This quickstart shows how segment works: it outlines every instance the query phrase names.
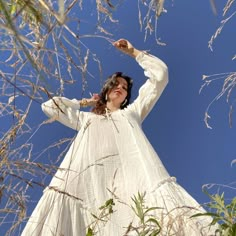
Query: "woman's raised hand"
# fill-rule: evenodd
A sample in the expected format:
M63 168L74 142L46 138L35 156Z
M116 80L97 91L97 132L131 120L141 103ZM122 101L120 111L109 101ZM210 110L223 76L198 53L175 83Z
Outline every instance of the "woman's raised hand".
M116 48L122 52L127 54L133 57L136 57L141 51L136 49L136 48L133 47L133 46L128 40L124 39L120 39L116 41L113 44Z
M88 101L88 106L94 106L99 99L99 97L100 99L99 94L93 94L91 98L87 99Z

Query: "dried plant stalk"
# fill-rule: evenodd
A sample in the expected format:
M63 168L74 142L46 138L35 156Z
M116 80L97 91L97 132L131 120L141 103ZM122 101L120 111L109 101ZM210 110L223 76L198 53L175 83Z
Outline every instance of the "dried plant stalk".
M61 97L73 86L80 84L80 94L86 93L88 78L102 78L102 62L90 48L83 42L88 38L105 40L110 44L115 40L110 25L118 25L119 21L113 18L113 14L124 1L96 0L92 6L95 10L94 25L96 25L96 32L92 31L86 34L81 34L80 27L86 27L87 20L80 19L80 12L87 10L83 8L83 0L56 0L21 0L17 1L5 0L0 0L0 91L1 95L0 108L0 123L5 125L0 129L1 134L0 139L0 226L6 229L5 235L14 235L18 233L22 222L27 220L26 210L31 201L28 192L33 188L39 187L44 188L47 184L48 179L57 172L57 165L62 159L73 137L61 138L53 144L49 144L39 151L36 142L40 132L47 124L56 119L43 120L35 126L32 120L32 115L35 108L39 109L42 102L56 95ZM140 9L148 9L146 17L139 16L139 23L144 22L146 32L156 30L152 23L152 19L157 19L163 11L164 0L156 1L142 1L138 0ZM97 69L96 75L88 70L91 66ZM52 160L49 153L58 153ZM89 14L87 19L92 20Z

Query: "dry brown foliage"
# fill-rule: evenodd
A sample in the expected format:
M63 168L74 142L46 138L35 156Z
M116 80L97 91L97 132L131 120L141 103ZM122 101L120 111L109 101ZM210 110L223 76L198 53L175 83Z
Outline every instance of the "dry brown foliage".
M53 175L57 169L57 165L62 159L72 138L61 139L42 150L38 150L35 140L39 131L44 125L52 120L44 121L40 124L34 124L31 119L34 106L39 106L42 102L55 95L63 95L66 90L77 83L81 84L81 94L86 90L87 77L95 77L88 69L91 63L98 68L98 74L102 72L102 64L99 58L83 42L83 38L102 38L110 42L114 41L112 32L106 26L110 24L119 24L119 19L113 19L113 12L119 10L119 6L126 1L114 0L91 0L91 8L96 15L95 25L96 29L89 34L82 34L79 29L86 24L86 19L80 19L80 13L85 12L83 0L38 0L20 0L16 1L0 0L0 91L1 95L0 106L0 199L0 228L7 229L6 235L16 235L20 230L21 223L27 220L27 207L30 202L29 190L45 187L47 177ZM139 18L140 28L144 27L145 37L155 31L155 22L163 11L164 0L137 0L139 9ZM62 147L59 155L51 161L50 157L45 163L49 152Z
M229 107L229 123L230 127L232 127L233 107L234 109L235 98L233 97L233 93L236 83L236 72L225 72L227 73L222 73L210 75L203 75L202 80L203 80L203 84L200 89L200 93L201 92L203 88L215 82L219 81L223 81L221 88L221 89L218 93L212 100L207 107L204 120L207 127L208 128L212 129L212 128L209 123L209 119L212 117L209 115L209 111L212 105L221 98L225 95L226 95L226 101L230 104ZM220 25L212 36L208 43L208 47L209 47L212 52L213 50L213 44L216 39L221 33L226 24L228 24L230 20L234 19L236 12L233 7L234 0L228 0L225 5L223 9L222 18L223 18L220 23ZM214 0L210 0L213 12L217 15L217 5L215 1ZM233 61L236 57L235 54L232 59Z

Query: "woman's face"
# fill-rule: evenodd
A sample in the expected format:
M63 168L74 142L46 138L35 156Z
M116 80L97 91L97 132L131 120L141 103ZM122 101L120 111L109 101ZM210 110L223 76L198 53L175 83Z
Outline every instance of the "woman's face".
M116 83L114 87L107 92L108 100L109 101L117 103L120 105L122 104L127 96L128 85L127 81L123 78L122 77L118 77L117 79L116 77Z

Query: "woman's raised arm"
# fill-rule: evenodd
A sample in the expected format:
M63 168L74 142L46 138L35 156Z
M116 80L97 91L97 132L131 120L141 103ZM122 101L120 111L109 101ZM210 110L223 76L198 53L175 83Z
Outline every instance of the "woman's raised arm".
M162 93L168 82L168 69L166 65L163 61L156 57L143 51L136 49L127 39L121 39L113 43L113 44L117 49L126 54L136 59L139 64L144 70L145 76L149 78L141 88L140 88L138 97L135 99L134 103L130 105L128 109L132 110L137 113L140 118L140 122L142 122L151 110L156 102L159 98Z
M136 58L136 60L139 64L144 70L144 74L147 78L148 77L147 81L143 84L139 90L139 94L138 96L133 103L130 108L132 109L132 106L138 114L140 118L140 122L142 122L149 113L157 101L160 97L168 82L168 69L166 65L163 61L156 57L152 55L142 52Z

